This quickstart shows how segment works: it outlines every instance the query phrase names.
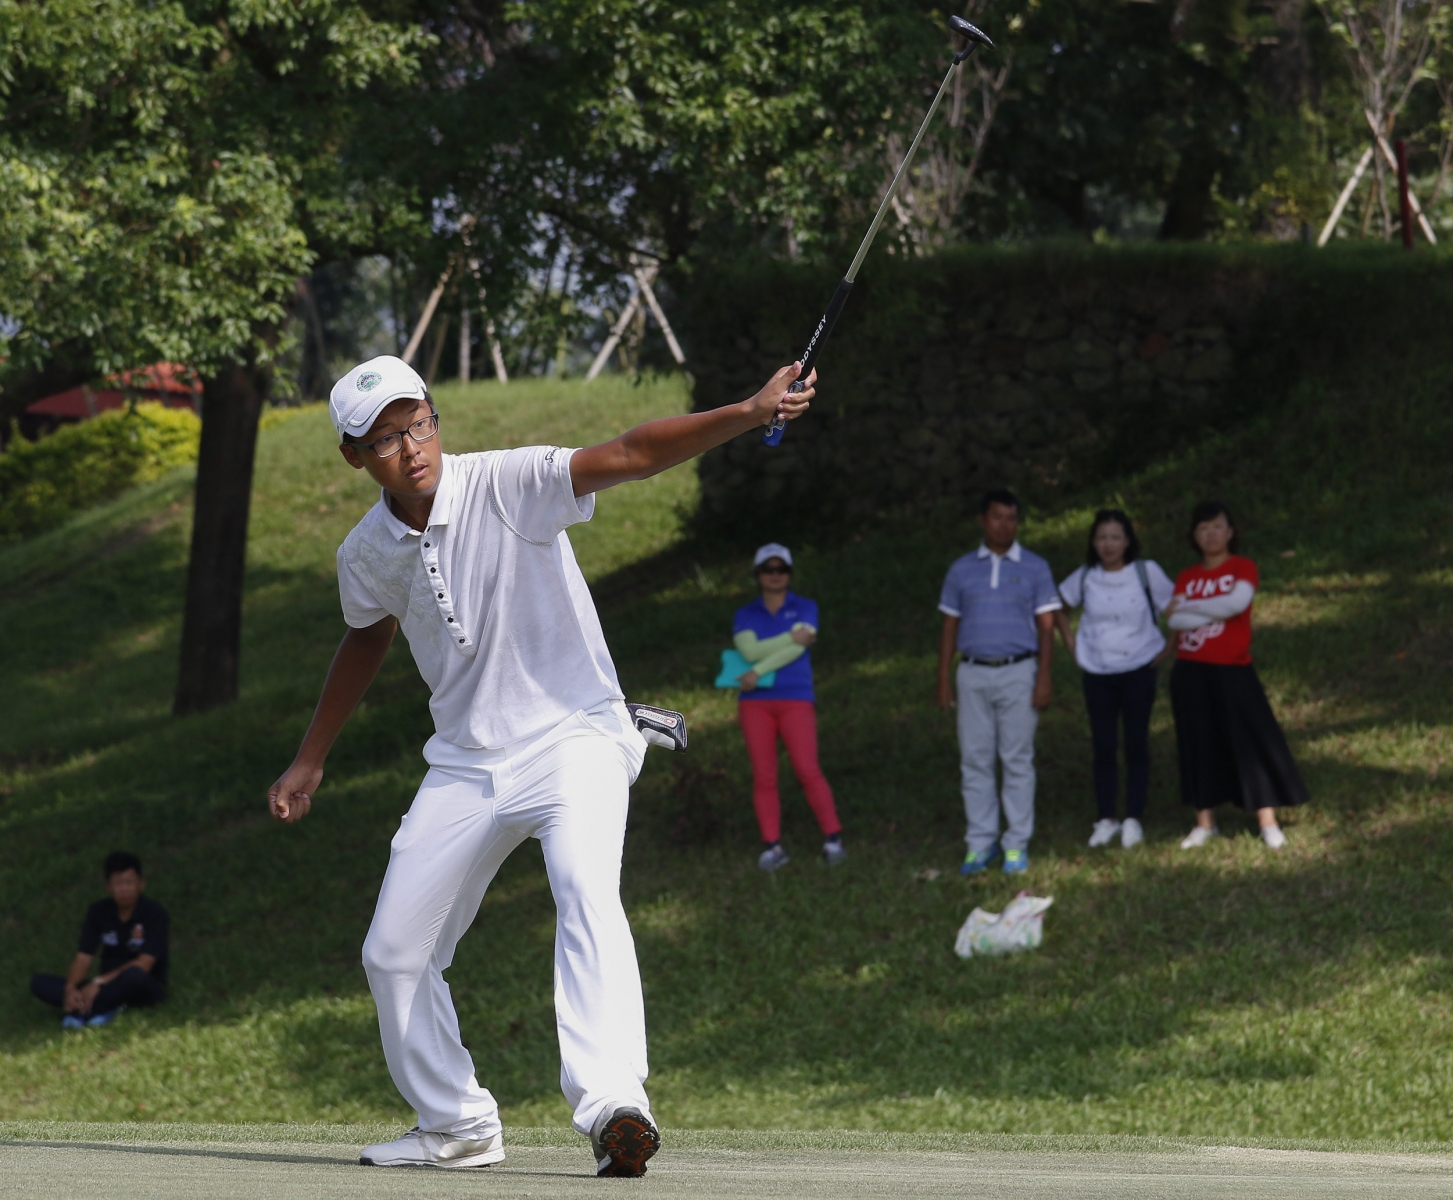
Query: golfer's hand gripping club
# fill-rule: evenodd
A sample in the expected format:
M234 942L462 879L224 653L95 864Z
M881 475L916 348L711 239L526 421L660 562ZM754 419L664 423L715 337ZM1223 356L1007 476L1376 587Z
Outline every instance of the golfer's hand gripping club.
M805 380L810 379L820 350L827 340L853 286L852 280L845 279L841 280L825 312L821 318L801 359L802 365L798 378L788 388L789 393L797 394L806 390ZM765 445L774 446L779 444L785 431L787 423L785 416L777 415L768 427L763 439Z
M990 38L958 15L949 18L949 29L966 39L967 45L955 57L896 174L887 191L848 271L842 279L818 324L801 359L802 365L798 380L789 386L789 392L799 393L806 389L803 380L810 378L817 359L827 341L853 287L857 272L873 242L898 188L958 66L981 45L994 46ZM763 439L767 446L776 446L781 442L788 422L778 415L768 427Z

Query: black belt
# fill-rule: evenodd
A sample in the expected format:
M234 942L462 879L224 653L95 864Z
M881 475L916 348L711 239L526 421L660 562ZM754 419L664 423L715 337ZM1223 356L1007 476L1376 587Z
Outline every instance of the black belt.
M990 667L1000 667L1017 663L1036 656L1037 650L1007 657L995 658L982 658L966 654L962 655L962 663Z

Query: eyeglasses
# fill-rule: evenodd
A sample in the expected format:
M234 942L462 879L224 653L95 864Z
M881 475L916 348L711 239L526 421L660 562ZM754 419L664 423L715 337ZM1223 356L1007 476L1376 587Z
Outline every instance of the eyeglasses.
M412 423L405 431L386 434L369 443L356 442L350 443L359 449L371 450L379 459L385 459L393 456L401 450L405 433L417 444L430 440L437 434L439 421L438 413L433 413Z

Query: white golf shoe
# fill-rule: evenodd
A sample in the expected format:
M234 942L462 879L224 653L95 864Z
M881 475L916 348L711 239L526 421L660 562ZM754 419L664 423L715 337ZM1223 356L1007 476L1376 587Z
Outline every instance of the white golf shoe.
M489 1138L474 1138L422 1131L417 1126L394 1141L365 1147L359 1156L360 1165L386 1167L413 1167L470 1168L484 1167L503 1161L505 1156L501 1132Z
M1121 830L1121 823L1111 819L1101 819L1095 823L1088 844L1089 848L1097 848L1109 845Z
M1141 822L1133 818L1126 818L1121 827L1121 844L1124 849L1132 848L1142 843L1144 839L1144 831Z
M1181 849L1186 850L1199 848L1207 844L1210 840L1218 835L1218 830L1214 827L1208 828L1198 825L1180 842Z
M1287 840L1285 835L1278 825L1274 824L1261 828L1261 837L1267 847L1274 851L1282 849L1285 845Z

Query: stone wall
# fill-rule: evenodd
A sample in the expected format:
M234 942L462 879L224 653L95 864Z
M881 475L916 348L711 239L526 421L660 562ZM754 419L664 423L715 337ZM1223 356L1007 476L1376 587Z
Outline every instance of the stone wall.
M1235 418L1294 376L1308 356L1340 354L1355 318L1359 336L1375 336L1357 301L1368 271L1407 271L1402 259L1319 259L1299 246L1288 252L1046 250L1021 253L963 253L927 260L870 259L820 363L820 396L775 450L748 434L706 456L701 463L702 520L709 524L759 519L765 509L823 520L971 503L985 487L1008 485L1034 501L1143 464L1201 427ZM830 273L767 262L696 277L688 290L683 318L698 410L741 399L799 353L836 281Z

